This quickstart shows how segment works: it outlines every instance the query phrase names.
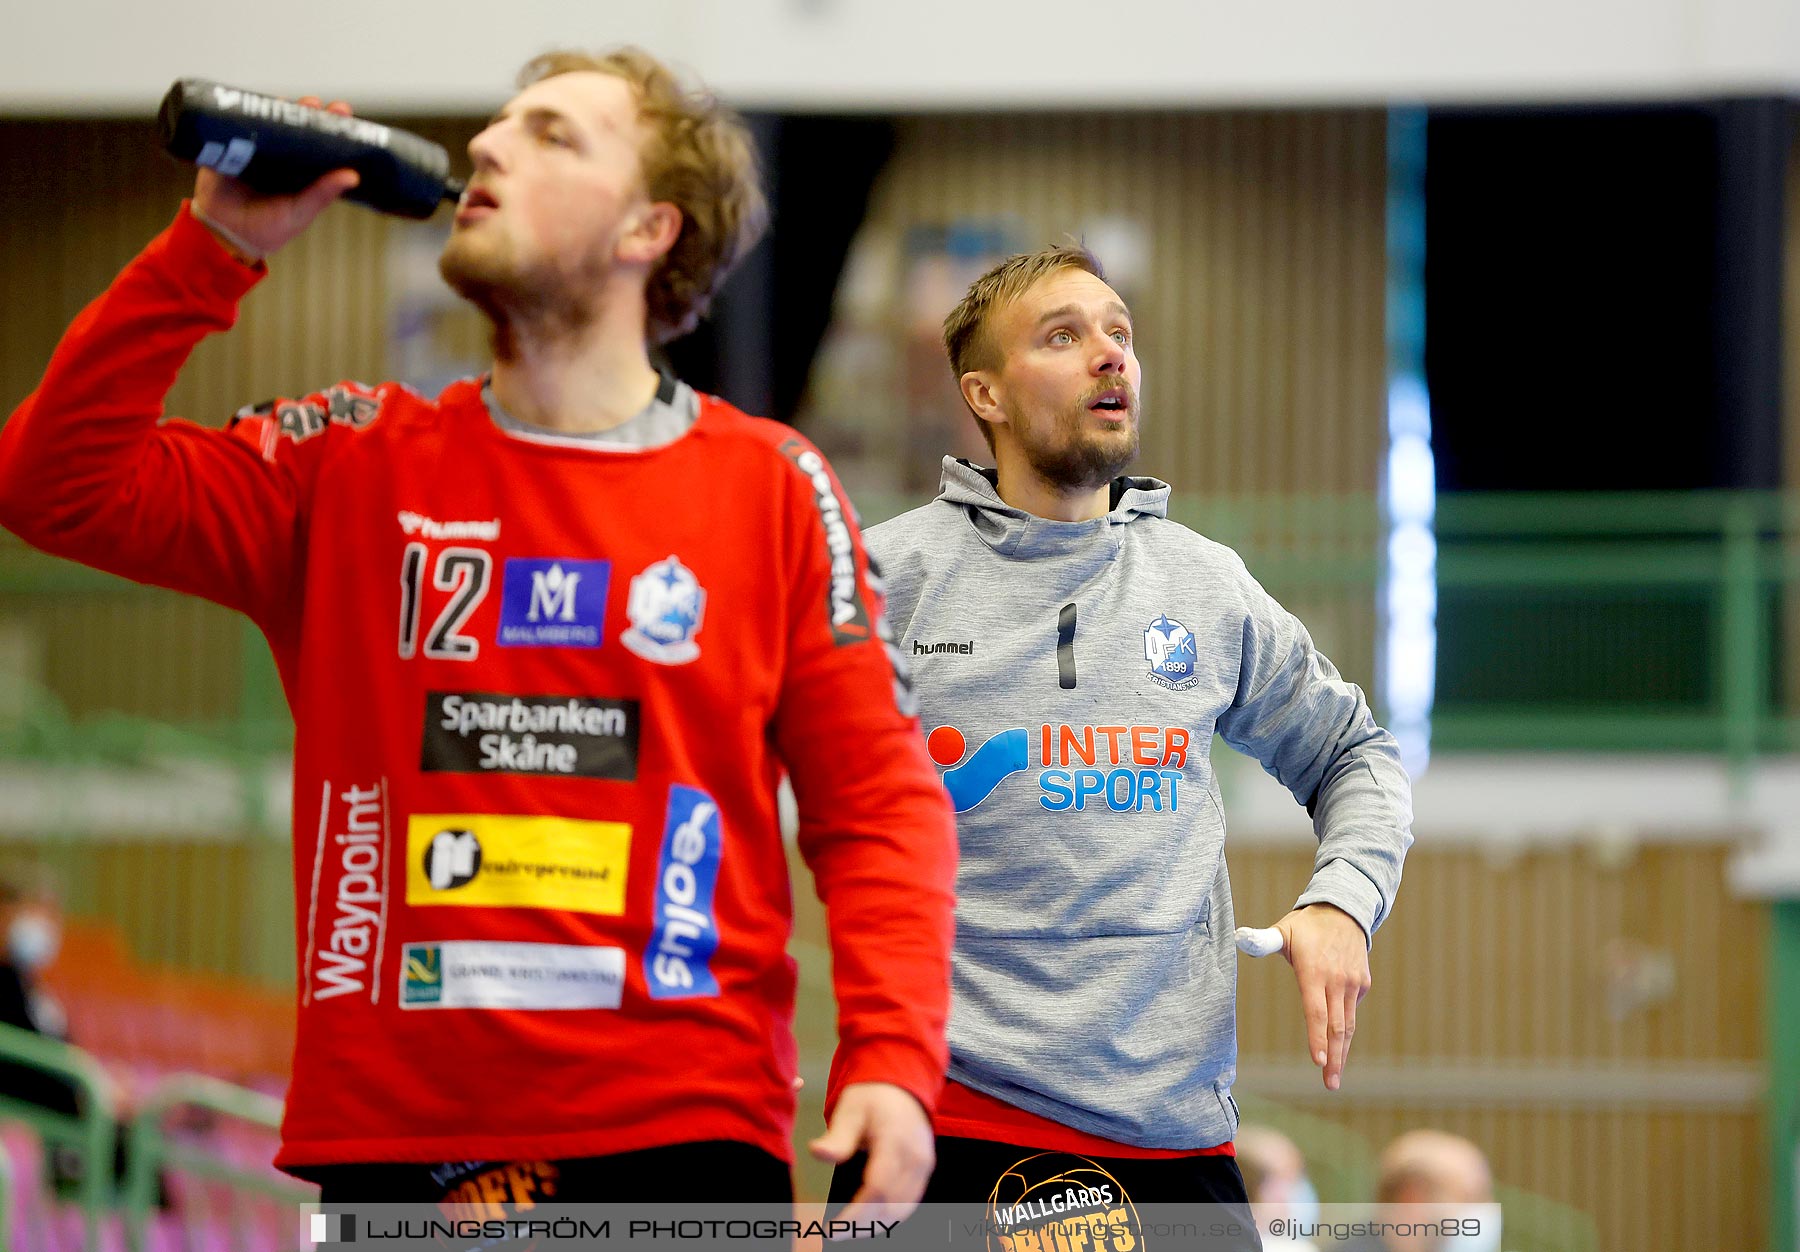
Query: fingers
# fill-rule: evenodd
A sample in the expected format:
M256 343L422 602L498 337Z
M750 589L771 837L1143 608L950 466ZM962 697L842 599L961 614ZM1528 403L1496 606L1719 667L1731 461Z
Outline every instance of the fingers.
M326 174L299 194L296 207L306 221L319 213L332 202L359 184L361 176L353 169L341 169ZM323 105L319 97L308 95L299 98L298 103L306 107L325 110L341 116L352 116L351 106L341 100L332 101L329 106Z
M1347 1023L1348 1017L1346 1010L1350 997L1346 983L1341 976L1334 975L1327 983L1325 998L1327 1010L1327 1061L1324 1072L1325 1087L1330 1090L1339 1090L1342 1070L1349 1043Z
M322 202L318 207L322 207L361 184L360 175L357 170L347 168L329 172L319 179L301 195L308 200L317 195Z
M1314 973L1299 974L1299 980L1302 1009L1307 1031L1309 1054L1314 1064L1324 1069L1329 1063L1329 1017L1323 980Z
M916 1209L935 1164L935 1152L928 1137L919 1142L909 1135L877 1127L873 1131L862 1184L839 1215L842 1221L903 1221Z
M321 177L297 196L295 202L295 222L302 227L360 182L360 175L354 170L346 169L331 172Z
M1308 1036L1309 1053L1314 1063L1320 1066L1325 1087L1334 1091L1340 1089L1343 1071L1356 1028L1356 1008L1371 985L1365 962L1350 961L1342 963L1307 960L1296 966Z
M834 1164L840 1164L854 1154L861 1143L866 1123L866 1114L860 1102L841 1101L824 1134L809 1143L809 1150L816 1159Z
M327 111L343 116L352 116L351 107L345 102L341 100L334 101L325 106L317 96L308 95L300 97L297 103L305 107L317 109L323 108Z

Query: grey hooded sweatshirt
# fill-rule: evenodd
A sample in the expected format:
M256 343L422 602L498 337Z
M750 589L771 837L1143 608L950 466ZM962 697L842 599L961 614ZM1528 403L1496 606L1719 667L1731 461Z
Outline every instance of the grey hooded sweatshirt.
M1023 1110L1120 1143L1167 1150L1209 1147L1232 1139L1237 1125L1234 918L1223 852L1225 824L1209 755L1214 733L1259 762L1310 811L1319 843L1313 876L1297 904L1328 902L1351 914L1371 937L1392 907L1410 837L1410 788L1391 736L1376 724L1362 693L1316 651L1305 628L1264 591L1234 552L1166 519L1168 485L1147 477L1118 479L1107 516L1075 524L1041 519L1003 503L988 472L947 457L938 499L868 531L867 543L885 575L888 612L898 646L911 665L929 746L958 812L959 846L950 1077Z

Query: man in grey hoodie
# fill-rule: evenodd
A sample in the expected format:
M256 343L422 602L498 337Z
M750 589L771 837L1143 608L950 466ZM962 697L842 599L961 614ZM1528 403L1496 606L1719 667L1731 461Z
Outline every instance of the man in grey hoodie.
M1297 979L1309 1055L1336 1091L1369 979L1368 942L1393 905L1410 836L1410 789L1392 737L1375 723L1363 694L1316 651L1304 626L1263 591L1234 552L1167 519L1168 485L1121 474L1138 451L1140 374L1129 311L1085 250L1065 248L1013 257L977 280L945 324L945 342L963 397L994 453L994 471L946 457L938 499L869 531L900 649L911 659L929 748L958 812L959 870L949 1084L938 1113L938 1163L926 1201L988 1200L1008 1167L1035 1152L1073 1153L1098 1165L1134 1201L1246 1201L1230 1143L1237 1128L1234 917L1223 852L1225 825L1209 755L1213 734L1262 763L1310 812L1319 842L1312 879L1277 928ZM858 1161L839 1168L834 1197L853 1192Z

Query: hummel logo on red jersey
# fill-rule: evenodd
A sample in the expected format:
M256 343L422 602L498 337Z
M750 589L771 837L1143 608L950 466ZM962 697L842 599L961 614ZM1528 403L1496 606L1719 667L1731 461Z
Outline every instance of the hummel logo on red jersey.
M400 511L396 517L406 537L420 536L432 540L475 540L491 542L499 540L501 519L442 521L411 511Z

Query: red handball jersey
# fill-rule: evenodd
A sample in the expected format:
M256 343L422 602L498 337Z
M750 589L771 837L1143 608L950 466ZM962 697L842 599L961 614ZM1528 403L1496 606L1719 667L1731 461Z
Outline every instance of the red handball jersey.
M856 1080L898 1083L933 1108L944 1074L955 839L949 804L922 747L901 662L885 637L880 587L841 489L817 451L791 430L703 396L695 426L665 446L624 452L511 434L496 427L473 380L428 400L399 385L339 387L246 411L224 432L161 417L162 402L196 342L233 324L237 303L262 273L235 262L185 209L65 334L40 385L0 432L0 521L36 547L126 576L206 597L248 613L269 638L297 724L293 813L299 1027L279 1164L580 1156L707 1139L735 1139L791 1159L795 967L786 953L792 911L775 794L785 766L800 804L800 845L828 909L841 1039L829 1095Z

